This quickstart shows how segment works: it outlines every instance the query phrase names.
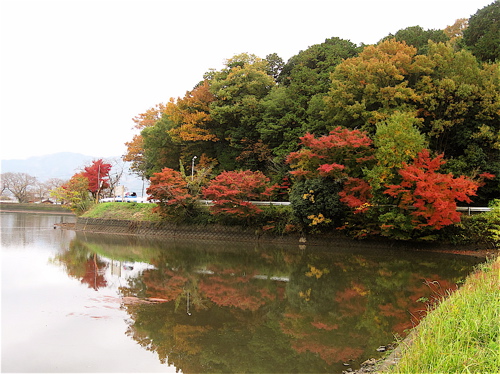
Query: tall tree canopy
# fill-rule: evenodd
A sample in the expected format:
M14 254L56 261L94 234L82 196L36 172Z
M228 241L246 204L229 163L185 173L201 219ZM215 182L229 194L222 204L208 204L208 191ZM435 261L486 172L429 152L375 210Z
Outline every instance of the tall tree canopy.
M469 20L467 29L465 29L463 35L465 44L469 47L473 54L481 61L492 62L500 60L500 0L495 0L493 3L477 11Z
M472 54L464 50L455 51L452 45L429 42L427 54L418 56L415 48L393 40L386 40L375 46L366 47L357 57L346 60L339 65L332 76L332 87L326 99L325 120L351 128L358 127L366 130L370 134L375 134L377 122L384 121L397 111L412 112L421 123L419 129L429 142L430 149L446 156L451 161L445 166L455 173L473 176L480 172L498 173L500 169L498 144L496 140L500 130L499 105L499 77L497 65L480 65ZM484 200L492 198L489 194Z
M131 162L131 168L138 176L145 177L147 173L146 166L144 159L144 140L141 134L136 134L130 142L126 142L125 145L127 148L127 153L123 156L123 160L127 162ZM165 107L163 104L157 104L156 106L149 109L145 112L138 115L132 119L135 124L134 128L141 131L146 128L154 126L161 117Z
M213 119L216 123L215 134L222 144L226 146L218 154L218 159L224 169L233 169L239 167L246 167L252 169L263 167L256 152L242 153L254 149L260 138L257 128L261 115L261 100L266 97L271 89L275 84L274 78L270 74L268 62L254 55L240 54L226 61L226 68L216 72L212 72L210 83L210 90L216 99L210 105L210 112Z
M257 127L263 141L273 149L275 155L282 159L286 154L297 149L299 137L306 132L323 133L327 132L319 112L323 109L323 97L328 91L331 83L330 74L334 71L335 67L345 59L356 56L360 48L350 41L337 38L331 38L320 44L314 45L294 56L286 63L277 79L278 85L274 86L269 94L262 100L263 112L263 118Z
M394 38L396 41L403 42L416 48L418 54L424 54L427 52L429 39L430 40L436 43L441 42L445 43L450 39L444 30L440 30L432 29L425 30L420 26L414 26L399 30L394 36L391 35L385 38L386 39Z
M226 171L243 170L260 171L276 183L288 176L293 165L297 176L301 171L297 165L321 162L322 168L314 171L310 179L295 178L294 185L301 184L292 195L299 199L308 194L307 188L331 192L338 199L325 202L329 209L339 203L338 197L360 202L370 193L374 203L389 198L381 192L385 183L399 184L401 176L399 171L405 164L409 165L423 149L428 149L430 158L443 157L442 172L474 178L483 173L500 175L500 70L495 61L498 55L498 13L499 1L480 10L469 19L460 19L444 30L425 30L418 26L407 27L388 36L375 45L357 46L350 41L333 37L302 51L285 62L275 52L263 58L245 52L226 60L223 69L208 71L200 82L182 98L172 99L165 104L159 104L134 118L139 133L127 144L128 150L125 159L133 162L133 171L149 177L167 167L182 173L209 170L204 178ZM346 160L324 162L306 153L304 142L324 140L340 129L361 131L372 140L370 166L358 164L356 175L342 174L341 166L353 168ZM498 195L500 185L497 177L480 188L474 203L483 205ZM284 162L290 153L296 155L296 164ZM304 209L304 218L309 214L314 207L312 203ZM319 188L320 183L330 183L326 188Z

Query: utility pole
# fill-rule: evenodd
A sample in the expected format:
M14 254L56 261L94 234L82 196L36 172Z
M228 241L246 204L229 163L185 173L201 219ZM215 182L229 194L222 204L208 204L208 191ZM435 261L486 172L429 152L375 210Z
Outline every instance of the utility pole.
M194 156L192 159L192 166L191 175L191 179L193 182L194 174L194 164L195 160L197 157L198 156Z
M101 187L100 180L100 172L101 164L99 164L98 167L98 172L97 185L98 183L97 190L96 199L95 203L97 204L99 201L99 196Z

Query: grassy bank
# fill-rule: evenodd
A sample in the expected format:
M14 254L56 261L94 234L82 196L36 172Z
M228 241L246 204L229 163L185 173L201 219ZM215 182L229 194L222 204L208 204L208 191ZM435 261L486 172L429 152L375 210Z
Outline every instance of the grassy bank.
M152 210L157 204L135 203L123 203L113 202L111 203L102 203L94 205L91 209L82 215L82 217L93 218L126 220L145 221L156 221L160 220L160 216L152 212Z
M60 205L46 204L24 203L0 203L0 210L7 211L16 211L39 212L49 212L49 213L53 212L58 213L72 213L70 209L66 207Z
M480 266L477 271L469 276L464 285L447 299L441 302L434 311L428 314L416 329L416 333L411 344L402 347L402 356L397 366L391 369L390 373L498 373L500 366L500 256Z

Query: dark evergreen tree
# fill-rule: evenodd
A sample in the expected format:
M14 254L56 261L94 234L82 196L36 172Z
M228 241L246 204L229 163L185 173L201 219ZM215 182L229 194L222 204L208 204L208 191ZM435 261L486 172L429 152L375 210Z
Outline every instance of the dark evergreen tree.
M496 0L491 4L477 11L469 20L468 28L464 30L463 36L465 44L469 47L472 52L479 60L487 62L493 62L500 59L500 1Z

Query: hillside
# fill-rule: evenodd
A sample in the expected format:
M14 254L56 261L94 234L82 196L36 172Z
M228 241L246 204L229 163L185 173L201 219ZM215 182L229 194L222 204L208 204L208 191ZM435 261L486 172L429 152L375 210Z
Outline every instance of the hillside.
M77 153L65 152L43 155L21 160L1 160L1 172L26 173L36 177L41 181L43 181L52 178L68 179L83 166L91 162L94 158L90 156Z

